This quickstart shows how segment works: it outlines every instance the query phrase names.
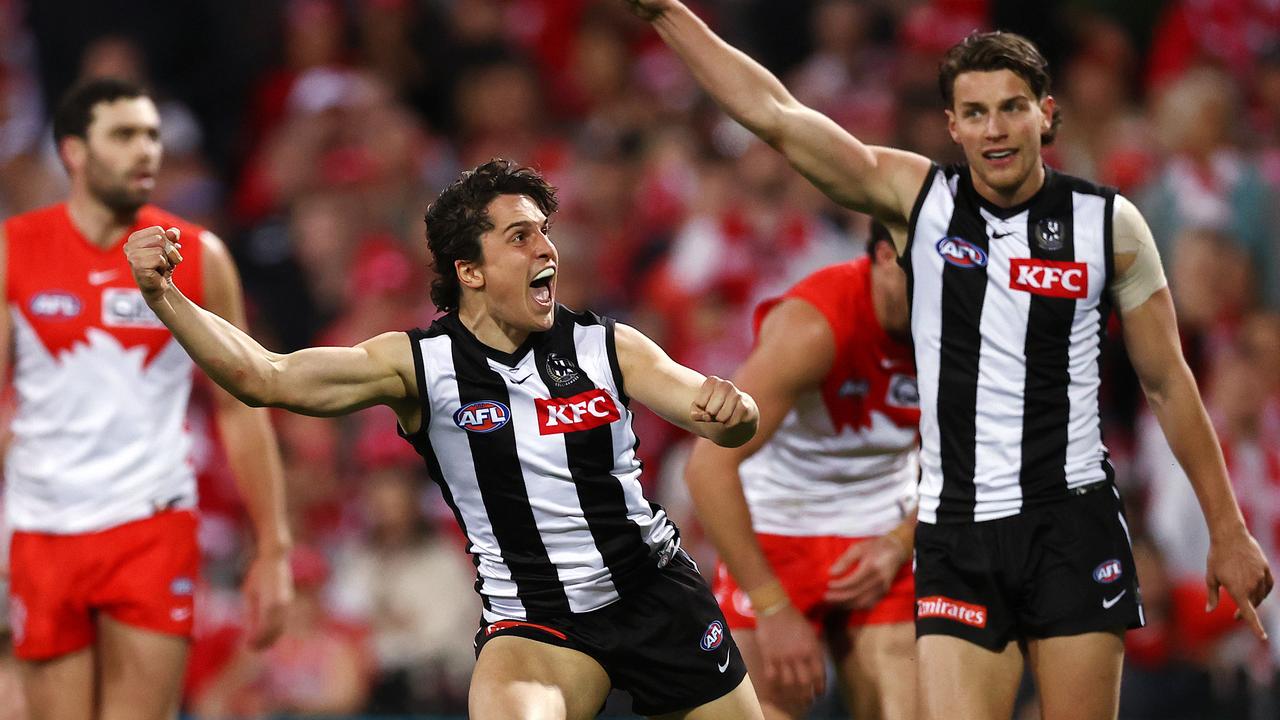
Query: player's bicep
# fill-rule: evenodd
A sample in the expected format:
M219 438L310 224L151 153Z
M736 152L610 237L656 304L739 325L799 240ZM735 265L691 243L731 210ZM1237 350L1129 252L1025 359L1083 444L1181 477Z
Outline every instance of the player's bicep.
M273 358L269 404L304 414L322 416L339 415L379 404L396 407L418 396L410 342L403 332L392 332L378 336L353 347L323 347L309 348Z
M1111 283L1111 293L1118 309L1123 312L1134 309L1143 304L1167 284L1158 250L1148 225L1136 207L1124 197L1117 195L1115 199L1113 218L1114 257L1115 277Z
M615 326L615 345L625 393L673 424L692 432L698 432L691 415L691 408L705 379L702 374L675 361L658 345L638 330L618 322Z
M869 146L861 142L830 118L810 108L798 104L783 110L782 130L773 144L799 172L830 198L843 206L872 215L884 223L906 223L914 197L930 168L930 162L922 156L897 149Z

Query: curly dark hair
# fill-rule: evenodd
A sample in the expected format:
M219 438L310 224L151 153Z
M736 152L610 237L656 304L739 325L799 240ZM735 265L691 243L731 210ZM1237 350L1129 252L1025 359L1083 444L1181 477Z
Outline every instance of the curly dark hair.
M61 99L54 114L52 126L55 143L60 143L66 137L71 136L87 138L88 129L93 119L94 108L101 103L109 104L121 99L132 99L142 97L150 97L148 91L140 85L128 80L117 78L93 78L73 86Z
M481 260L482 251L480 237L494 227L487 211L490 201L501 195L524 195L529 197L549 219L556 212L558 205L556 190L534 169L498 157L463 173L428 206L425 217L427 239L437 277L431 285L431 300L441 312L451 312L459 307L461 288L455 267L455 261L477 262Z
M1042 100L1048 95L1051 84L1047 61L1032 41L1016 33L1001 31L973 32L948 50L940 64L938 77L941 94L947 108L953 108L955 79L964 72L983 72L1007 69L1023 79L1037 98ZM1042 145L1051 145L1061 123L1061 110L1055 108L1050 129L1041 135Z

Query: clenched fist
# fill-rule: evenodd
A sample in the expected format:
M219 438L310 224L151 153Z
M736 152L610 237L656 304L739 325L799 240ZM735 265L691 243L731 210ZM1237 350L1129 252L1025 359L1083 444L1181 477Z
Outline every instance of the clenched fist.
M180 231L176 228L165 229L158 226L153 226L133 232L129 237L124 247L135 281L146 296L158 295L168 288L173 270L182 262L180 239Z
M723 425L727 428L733 428L748 423L755 423L758 418L758 411L754 400L748 395L740 390L731 382L715 376L708 376L703 383L690 409L693 422L714 423Z

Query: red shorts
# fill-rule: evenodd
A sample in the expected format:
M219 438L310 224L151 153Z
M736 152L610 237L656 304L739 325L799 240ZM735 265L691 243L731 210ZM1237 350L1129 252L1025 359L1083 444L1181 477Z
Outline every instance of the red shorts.
M913 622L915 609L914 584L910 563L904 563L884 597L870 609L850 610L825 603L823 599L830 579L829 569L849 547L867 539L826 536L810 537L783 536L757 533L756 537L770 566L783 585L793 605L812 622L819 634L831 619L847 615L846 626L853 627L875 624ZM717 568L714 592L731 629L751 629L755 627L755 617L746 593L740 589L721 562Z
M16 656L29 660L51 659L86 647L95 642L95 613L102 612L125 624L167 634L188 637L192 636L194 591L201 559L196 539L197 518L192 511L169 511L97 532L73 535L14 532L10 550L10 615Z

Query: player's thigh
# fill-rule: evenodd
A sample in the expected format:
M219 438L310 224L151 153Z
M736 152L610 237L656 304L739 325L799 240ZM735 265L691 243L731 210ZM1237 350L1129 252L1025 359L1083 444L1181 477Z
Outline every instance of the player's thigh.
M895 622L848 627L843 629L845 636L837 662L837 668L848 705L857 720L911 720L916 717L917 695L916 672L916 643L914 622Z
M740 628L732 629L734 640L747 667L747 671L766 720L782 720L804 718L812 703L808 702L798 702L781 694L767 678L766 672L757 634L754 629Z
M596 716L612 687L609 676L598 662L582 652L516 636L490 638L481 649L472 677L469 696L469 717L473 720L586 720Z
M102 612L99 616L97 648L99 660L100 707L99 720L167 720L176 716L190 643L186 636L163 633L126 624Z
M1124 646L1122 632L1092 632L1078 635L1027 640L1027 655L1040 697L1042 720L1112 720L1117 716Z
M55 658L35 661L27 660L20 661L20 675L30 720L92 720L94 704L95 662L92 648L84 648Z
M657 716L652 716L654 720L764 720L764 716L749 673L734 690L716 699L691 709Z
M951 720L955 718L970 720L1006 720L1011 716L1024 661L1016 643L1010 641L1002 651L994 651L960 638L934 633L917 638L918 675L917 681L919 705L918 716L926 720Z

